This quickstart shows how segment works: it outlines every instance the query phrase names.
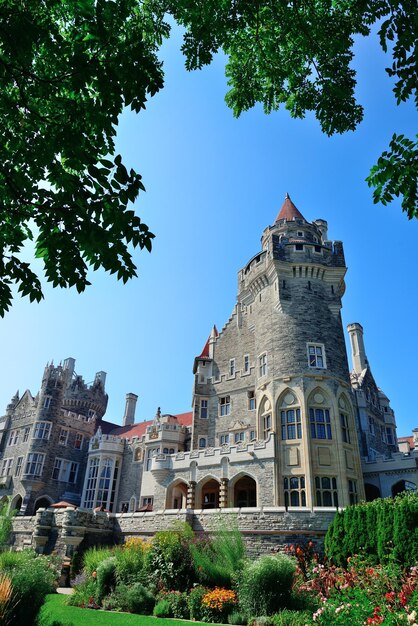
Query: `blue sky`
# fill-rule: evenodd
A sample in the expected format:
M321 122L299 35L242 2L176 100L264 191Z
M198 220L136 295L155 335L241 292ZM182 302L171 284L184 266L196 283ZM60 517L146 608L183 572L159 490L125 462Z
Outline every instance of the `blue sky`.
M314 117L293 121L285 110L266 117L259 106L235 120L223 100L227 88L222 57L200 72L186 73L180 51L181 37L177 30L163 50L166 79L165 89L150 101L146 111L137 116L127 111L120 120L117 144L126 165L142 173L147 192L136 201L135 209L156 235L152 254L135 252L140 277L124 286L102 272L92 274L93 285L82 295L45 286L46 299L39 305L17 297L13 308L0 323L1 364L0 414L16 390L37 392L45 363L53 359L55 363L69 356L76 358L76 371L90 382L98 370L106 370L109 399L107 419L120 423L127 391L139 394L136 421L153 418L158 405L166 413L190 411L193 357L200 353L214 322L220 329L228 319L235 302L238 270L258 251L262 230L274 221L287 191L307 220L327 219L330 239L343 240L348 268L342 314L344 325L356 321L364 326L366 350L376 382L390 398L398 420L398 435L407 435L418 423L413 393L416 381L418 282L416 277L418 221L409 222L398 201L387 207L372 204L372 194L364 180L379 154L386 148L394 131L414 135L417 118L411 103L396 107L385 70L385 60L374 37L356 43L356 66L359 70L358 97L365 107L365 119L356 132L330 138L323 136Z

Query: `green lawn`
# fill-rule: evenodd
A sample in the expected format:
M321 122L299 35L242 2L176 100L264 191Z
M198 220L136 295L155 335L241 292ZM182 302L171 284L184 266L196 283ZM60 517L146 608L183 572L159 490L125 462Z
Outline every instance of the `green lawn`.
M179 626L180 623L187 624L193 624L193 626L209 626L198 622L187 622L183 620L156 618L155 617L88 609L83 609L66 605L66 596L57 594L47 595L46 601L41 610L38 619L39 626L51 626L55 623L61 626L100 626L104 625L121 626Z

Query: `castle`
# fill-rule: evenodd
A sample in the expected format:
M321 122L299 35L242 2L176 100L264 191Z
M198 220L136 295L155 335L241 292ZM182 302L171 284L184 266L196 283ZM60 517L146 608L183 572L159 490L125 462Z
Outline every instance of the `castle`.
M386 395L377 387L367 361L361 324L348 325L354 370L349 371L340 311L345 288L346 267L342 242L329 240L325 220L307 221L287 196L275 222L263 231L260 249L238 273L238 295L231 317L219 333L214 326L201 352L193 361L194 386L191 412L178 415L161 414L160 409L153 420L135 424L136 394L128 393L122 427L104 420L107 403L104 372L98 372L90 386L75 371L75 360L69 357L60 366L46 365L39 393L34 398L29 391L14 395L0 420L0 497L12 496L11 506L25 516L63 500L85 510L115 513L175 510L200 511L216 509L299 511L332 510L366 499L391 495L418 484L417 447L399 453L395 417Z

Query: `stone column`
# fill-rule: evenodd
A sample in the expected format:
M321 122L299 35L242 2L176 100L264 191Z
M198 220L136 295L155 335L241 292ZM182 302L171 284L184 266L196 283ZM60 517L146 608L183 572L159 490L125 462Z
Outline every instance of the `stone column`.
M189 484L187 491L187 508L194 509L195 507L195 499L196 481L190 481Z
M227 478L221 478L220 481L219 504L220 508L227 508L228 506L228 485L229 479Z

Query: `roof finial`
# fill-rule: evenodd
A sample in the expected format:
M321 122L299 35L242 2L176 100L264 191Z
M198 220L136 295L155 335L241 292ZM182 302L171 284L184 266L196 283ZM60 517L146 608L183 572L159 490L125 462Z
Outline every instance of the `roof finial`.
M287 191L286 194L285 199L290 199L290 197Z

